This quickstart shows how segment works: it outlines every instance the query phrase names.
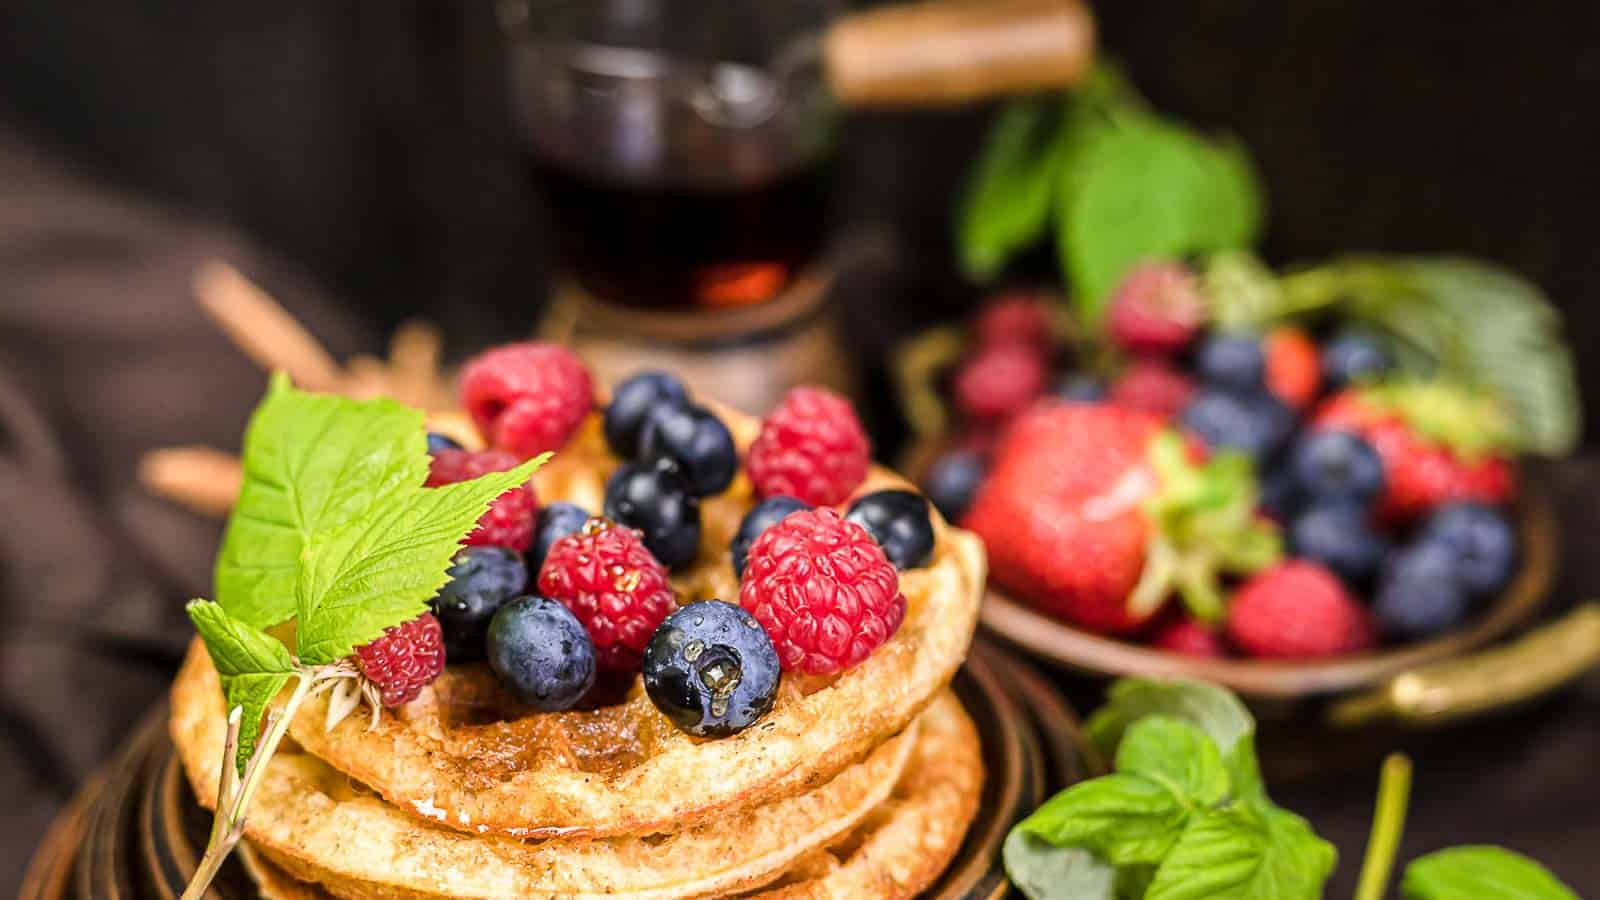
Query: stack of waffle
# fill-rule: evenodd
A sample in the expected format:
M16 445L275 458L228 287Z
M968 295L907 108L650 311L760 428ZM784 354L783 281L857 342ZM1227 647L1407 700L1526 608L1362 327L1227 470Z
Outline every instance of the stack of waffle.
M544 714L519 705L481 664L452 666L416 701L378 717L352 716L328 729L326 696L304 705L253 801L246 831L249 865L267 898L691 897L738 895L785 897L912 897L934 882L955 854L977 809L983 773L976 729L947 686L967 653L985 575L983 549L973 536L936 521L936 552L929 566L900 573L908 611L900 630L863 663L834 677L784 676L775 708L756 725L727 738L693 738L674 728L650 703L637 679L616 704ZM215 797L227 725L217 672L197 641L173 688L171 730L191 784L204 803ZM703 503L703 549L697 565L673 580L680 601L738 598L727 547L753 497L741 477L728 491ZM616 465L592 421L536 479L541 501L566 500L599 510L605 479ZM743 447L757 424L729 412L724 418ZM904 485L893 474L876 470L862 490Z

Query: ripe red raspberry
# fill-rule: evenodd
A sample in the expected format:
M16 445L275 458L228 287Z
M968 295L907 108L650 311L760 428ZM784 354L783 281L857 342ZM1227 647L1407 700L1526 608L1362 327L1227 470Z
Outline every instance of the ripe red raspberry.
M594 644L600 669L615 672L637 672L645 648L660 622L675 608L674 595L667 579L667 570L647 550L638 531L593 518L584 528L553 543L537 577L539 593L566 605L587 630Z
M405 623L385 629L383 635L367 644L355 649L355 656L362 675L379 689L384 707L398 707L415 699L423 688L434 681L443 670L446 657L440 623L431 613L424 613L418 617Z
M1024 343L1039 348L1047 348L1051 341L1051 318L1047 301L1043 296L1020 292L995 296L986 301L980 310L974 323L974 333L979 344Z
M1190 656L1217 658L1225 657L1228 653L1216 629L1188 616L1175 618L1158 628L1150 641L1154 647Z
M1303 410L1315 400L1321 385L1321 365L1319 349L1305 332L1292 326L1279 326L1268 332L1263 342L1265 361L1265 380L1270 392L1292 409Z
M1349 595L1336 576L1318 564L1302 560L1290 560L1258 574L1237 589L1230 602L1226 626L1229 637L1240 649L1252 656L1297 659L1331 656L1350 652L1366 626L1366 611Z
M849 401L823 388L803 386L791 389L763 422L760 433L746 454L746 468L754 488L762 498L786 494L818 507L843 502L866 477L870 454L870 443Z
M1153 262L1137 265L1125 276L1110 300L1107 324L1109 335L1116 344L1131 352L1141 354L1167 354L1181 349L1192 341L1205 319L1207 305L1196 276L1185 266L1174 262Z
M478 527L466 536L463 544L507 547L524 552L530 544L538 510L537 496L531 482L507 491L497 498L479 519ZM446 449L433 453L426 486L433 487L469 480L491 472L507 471L517 466L521 461L512 454L499 450L473 451Z
M894 634L905 616L906 600L900 589L896 570L864 528L841 517L835 510L826 507L795 512L765 530L751 545L740 591L740 604L760 621L773 641L784 669L811 674L838 673L859 663Z
M1008 342L986 345L962 364L954 379L953 392L956 407L968 418L980 421L999 421L1011 418L1023 411L1045 392L1048 365L1037 349L1024 343Z
M1123 408L1148 412L1170 418L1176 415L1186 407L1196 391L1195 384L1190 377L1165 362L1150 359L1137 361L1112 385L1108 398L1112 403Z
M562 447L594 405L591 377L577 356L563 346L528 341L492 348L467 362L460 379L460 401L492 445L525 458Z

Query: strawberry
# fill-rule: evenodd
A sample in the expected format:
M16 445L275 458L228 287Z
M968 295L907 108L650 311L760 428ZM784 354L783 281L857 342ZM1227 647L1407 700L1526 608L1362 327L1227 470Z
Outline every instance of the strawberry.
M1496 505L1514 497L1516 476L1508 453L1511 429L1503 410L1491 397L1444 382L1400 382L1373 387L1348 389L1329 398L1314 414L1312 429L1349 431L1368 441L1383 462L1385 486L1376 503L1379 517L1399 524L1413 520L1446 502L1473 500Z
M1315 400L1321 385L1321 363L1319 348L1303 330L1292 326L1278 326L1268 332L1263 341L1265 361L1265 380L1269 391L1292 409L1303 410Z
M1219 571L1250 572L1275 560L1280 552L1274 528L1254 518L1255 488L1248 461L1225 454L1201 466L1184 440L1155 414L1096 404L1052 404L1034 408L1017 420L996 449L993 467L962 523L986 539L994 582L1045 611L1097 632L1119 634L1135 631L1160 609L1175 588L1195 615L1211 622L1221 615L1221 595L1215 581Z

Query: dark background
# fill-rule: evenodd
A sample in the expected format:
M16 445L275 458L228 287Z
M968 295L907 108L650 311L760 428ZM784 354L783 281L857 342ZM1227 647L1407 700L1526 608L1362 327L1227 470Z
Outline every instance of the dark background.
M9 627L0 642L0 792L13 800L0 836L0 893L14 881L48 814L158 694L187 632L176 601L202 586L215 529L144 497L125 479L139 450L176 439L231 444L260 377L192 314L184 281L193 262L222 252L262 279L340 351L365 348L402 317L422 313L445 324L455 356L530 329L545 290L544 232L505 109L494 8L484 2L365 0L163 4L125 0L8 0L0 5L0 504L20 526L0 532L0 597ZM1589 406L1588 444L1600 435L1600 364L1582 352L1600 336L1600 315L1589 301L1600 267L1592 247L1600 195L1600 9L1588 2L1523 4L1105 0L1099 8L1104 42L1158 107L1207 128L1233 130L1253 151L1272 193L1267 254L1278 263L1355 250L1467 253L1503 262L1537 280L1566 312ZM1600 727L1600 680L1590 677L1579 690L1516 716L1413 742L1419 763L1417 801L1403 856L1462 841L1500 842L1543 857L1582 892L1600 891L1600 793L1592 777ZM844 297L863 361L920 324L959 315L977 296L956 277L949 237L951 200L993 110L860 115L844 125L835 198L841 234L892 236L871 287ZM1333 897L1347 893L1365 833L1375 769L1365 766L1333 779L1285 787L1279 795L1339 843L1345 859ZM1540 473L1563 503L1567 556L1560 605L1600 590L1600 568L1583 543L1599 524L1588 500L1600 486L1600 467L1585 459ZM9 468L18 451L18 396L60 446L33 470ZM296 298L342 297L348 317ZM192 382L198 365L212 376L202 392ZM150 380L126 383L134 362Z

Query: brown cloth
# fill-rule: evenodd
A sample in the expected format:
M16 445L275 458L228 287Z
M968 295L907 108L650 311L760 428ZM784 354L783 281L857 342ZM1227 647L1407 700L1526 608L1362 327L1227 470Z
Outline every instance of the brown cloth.
M77 175L13 135L0 132L0 508L0 794L7 805L0 832L0 896L13 895L27 857L56 809L94 765L105 759L162 690L192 630L181 610L185 598L206 595L218 525L143 494L133 477L142 452L171 443L204 443L236 449L245 419L264 387L265 377L201 317L188 284L196 265L217 257L231 262L266 286L335 350L370 349L360 328L334 310L299 274L228 232L137 201Z

